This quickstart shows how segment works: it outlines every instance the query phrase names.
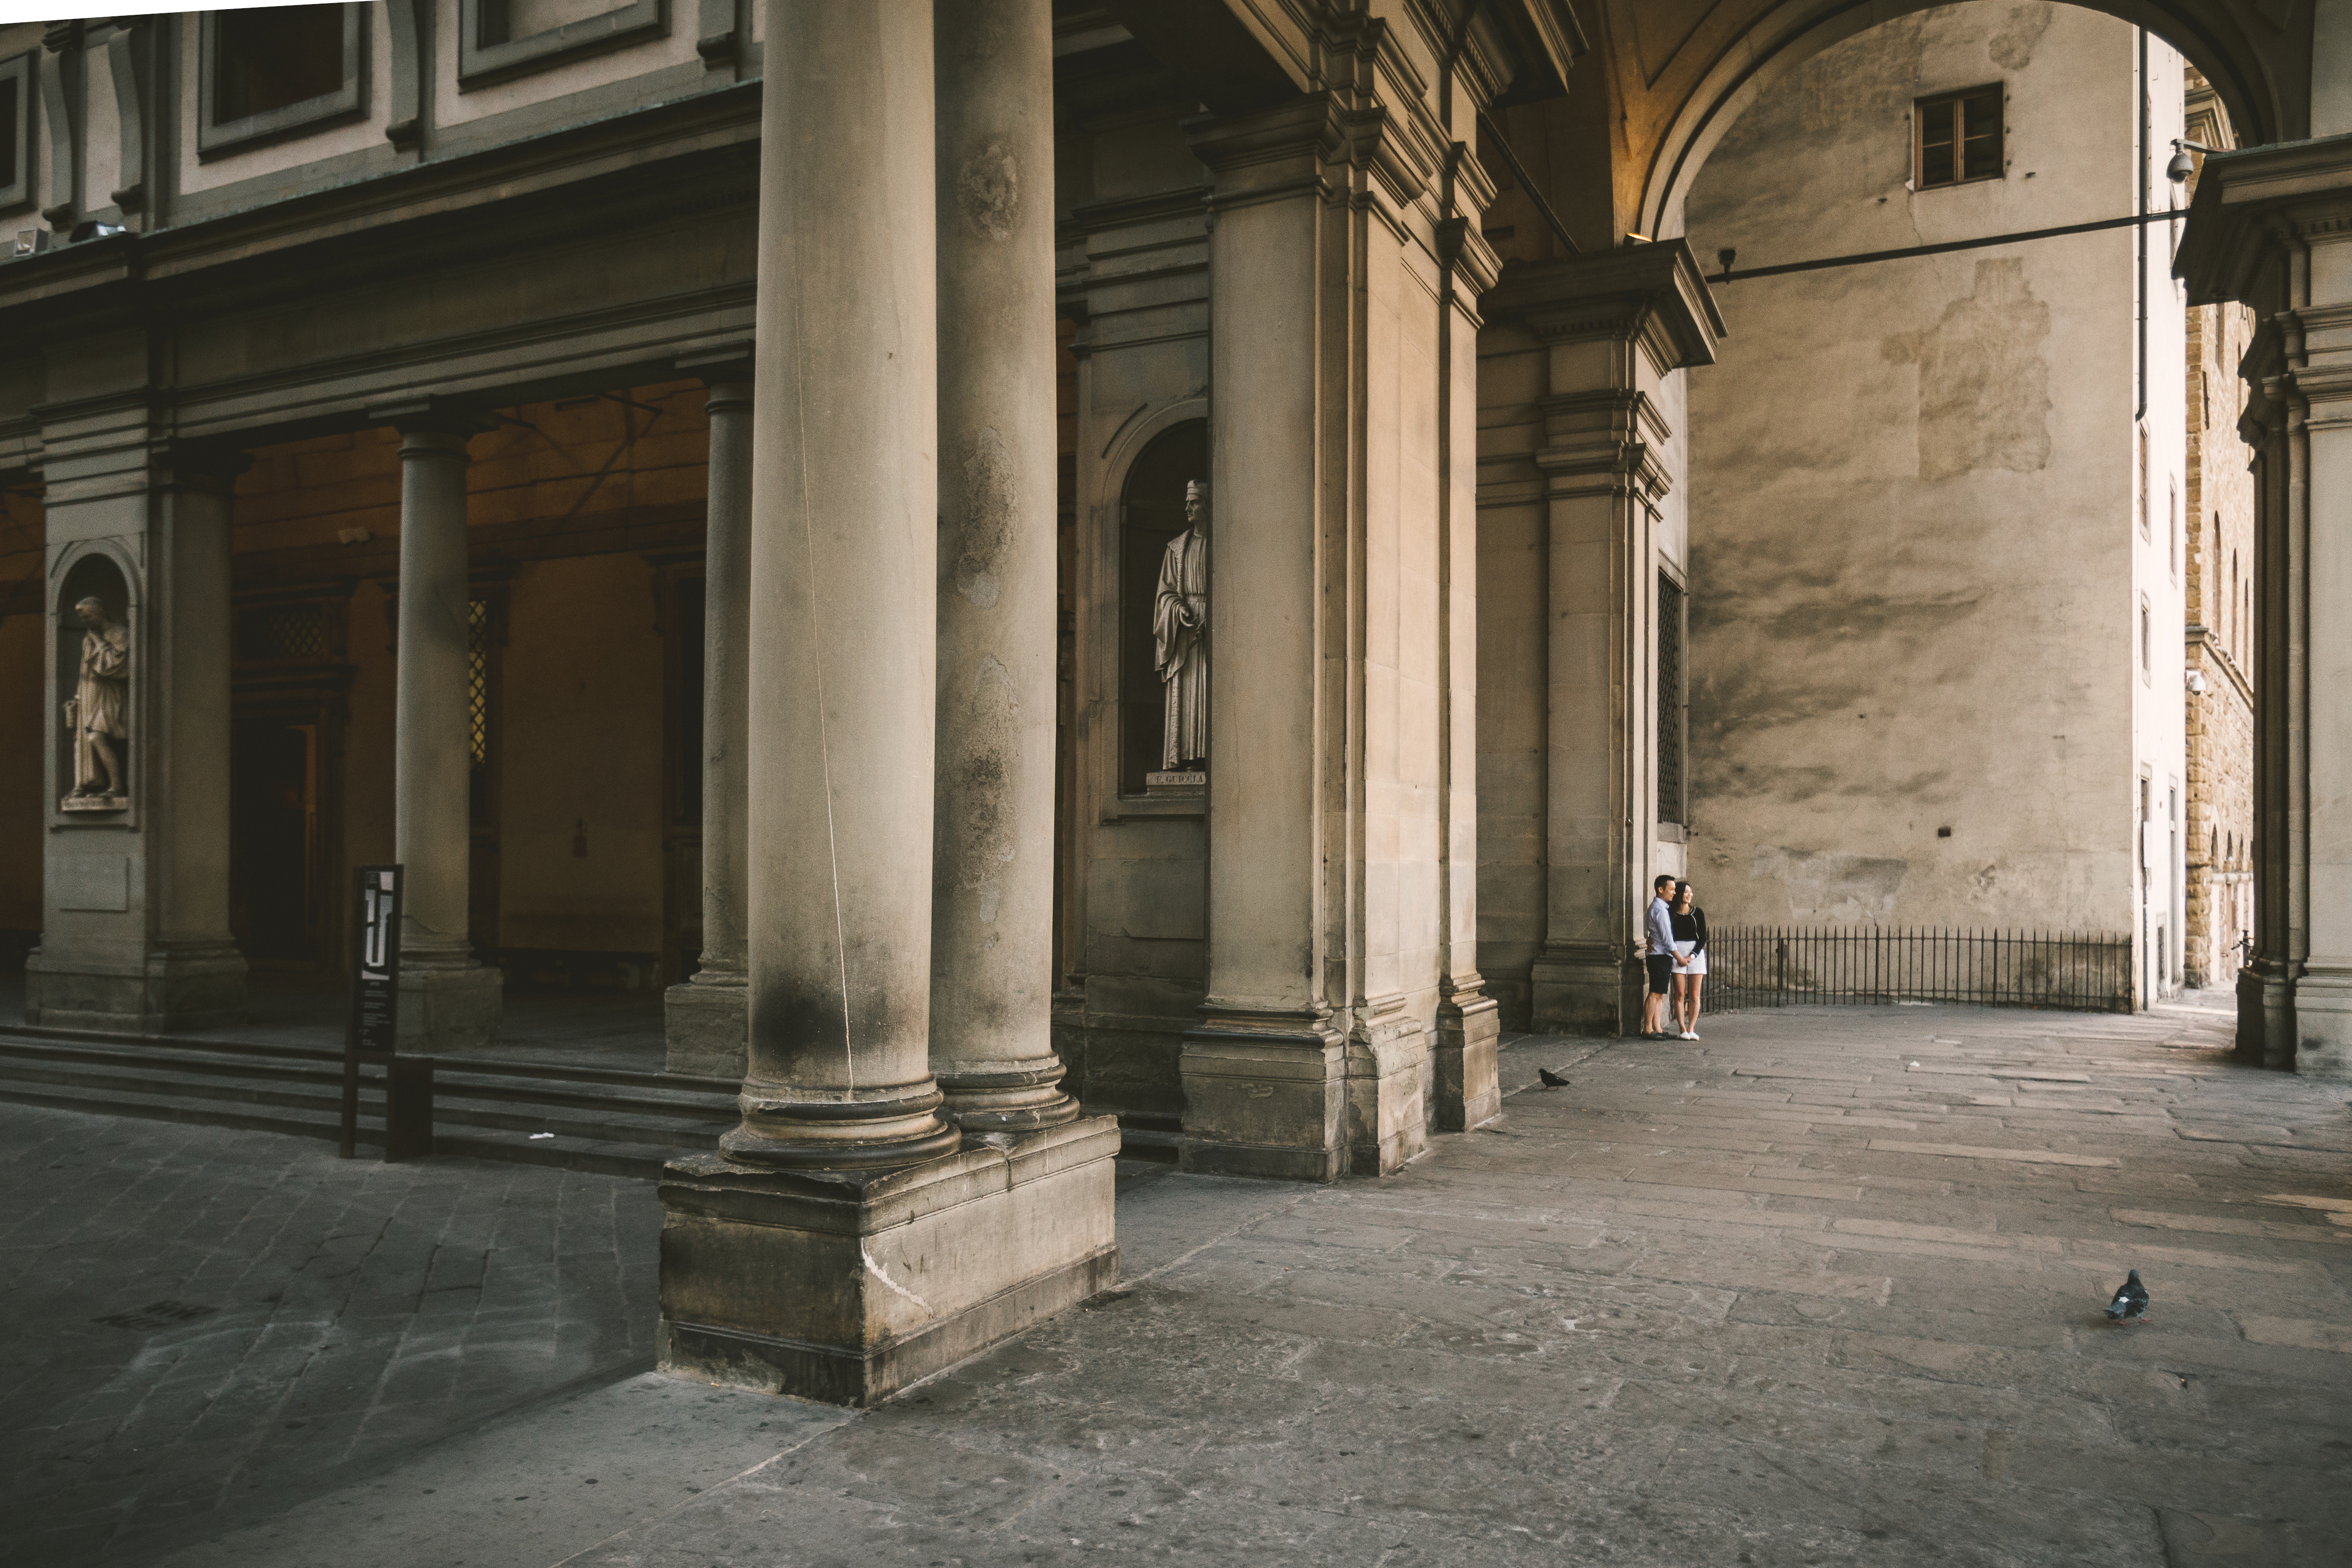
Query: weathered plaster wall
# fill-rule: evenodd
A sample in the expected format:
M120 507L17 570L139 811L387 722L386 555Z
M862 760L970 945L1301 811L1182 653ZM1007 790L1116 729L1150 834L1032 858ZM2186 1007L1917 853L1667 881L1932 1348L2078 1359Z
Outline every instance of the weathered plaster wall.
M662 643L655 629L651 569L640 556L610 554L533 562L512 583L503 678L500 946L514 948L653 953L662 947Z
M1811 59L1755 103L1714 153L1688 204L1691 243L1713 271L1719 247L1737 247L1734 281L1716 290L1729 329L1719 364L1691 381L1693 873L1717 921L2001 925L2120 932L2136 928L2136 774L2149 769L2157 815L2180 779L2179 661L2168 631L2179 602L2179 553L2164 516L2179 472L2178 377L2149 376L2155 526L2136 528L2133 239L2128 230L1744 281L1736 269L2128 214L2134 203L2135 42L2129 26L2069 5L1964 4L1882 24ZM2009 86L2007 177L1939 191L1912 192L1909 112L1915 97L2000 80ZM2162 225L2151 235L2149 365L2174 366L2182 342ZM2155 167L2179 132L2179 59L2152 42ZM2151 599L2154 668L2138 669L2138 600ZM2161 871L2151 893L2158 920L2170 908Z

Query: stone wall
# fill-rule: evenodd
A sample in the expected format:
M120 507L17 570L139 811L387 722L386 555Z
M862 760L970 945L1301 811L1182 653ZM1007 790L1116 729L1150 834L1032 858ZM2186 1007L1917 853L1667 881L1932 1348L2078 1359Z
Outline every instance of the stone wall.
M2254 485L2249 467L2252 455L2235 428L2245 393L2236 371L2253 334L2252 314L2241 304L2196 307L2186 311L2188 595L2185 658L2206 689L2186 695L2188 769L2185 977L2191 986L2217 988L2231 984L2242 956L2235 945L2253 931L2252 855ZM2188 92L2190 137L2208 145L2229 146L2210 87L2192 75Z
M1713 277L1736 248L1731 281L1715 285L1728 329L1719 363L1691 379L1691 873L1717 921L2039 928L2175 936L2165 862L2167 801L2179 791L2181 665L2168 632L2183 591L2170 502L2179 467L2179 312L2158 309L2149 319L2149 509L2138 506L2132 233L2121 230L1748 279L1739 269L2023 231L2128 211L2137 141L2134 33L2123 24L2070 5L1947 6L1869 27L1767 88L1714 151L1688 201L1689 239ZM1913 189L1910 115L1918 98L2000 81L2007 86L2005 175L1944 189ZM2150 149L2152 203L2163 204L2167 79L2178 101L2179 57L2150 46L2158 114ZM2135 831L2143 779L2156 831L2144 905ZM2151 298L2175 298L2160 241L2147 257ZM2142 602L2151 615L2147 668L2140 659Z

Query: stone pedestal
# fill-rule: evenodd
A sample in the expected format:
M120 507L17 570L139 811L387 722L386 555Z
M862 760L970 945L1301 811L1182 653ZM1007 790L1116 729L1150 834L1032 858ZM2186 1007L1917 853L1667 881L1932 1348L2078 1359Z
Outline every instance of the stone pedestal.
M246 967L228 930L231 490L243 454L152 443L145 425L120 418L120 402L58 401L44 417L52 662L42 703L47 804L41 945L26 959L26 1021L43 1027L139 1033L224 1027L244 1019ZM130 671L124 702L128 737L113 741L128 788L118 797L70 797L74 760L58 705L75 695L82 632L69 613L82 596L100 598L113 622L129 630Z
M679 366L702 374L708 385L709 455L707 489L702 775L702 946L697 973L665 994L666 1071L740 1081L747 1066L748 978L745 952L748 767L752 369L748 347Z
M471 732L467 700L470 622L467 490L467 441L480 426L477 418L428 399L378 413L400 430L402 475L395 758L395 857L404 869L397 1038L400 1050L426 1052L481 1051L495 1044L501 1009L503 975L475 958L469 935Z
M1500 1030L1499 1008L1494 999L1479 993L1450 999L1450 1005L1441 1006L1435 1063L1435 1126L1441 1132L1465 1132L1495 1118L1501 1111L1497 1054Z
M888 1171L786 1171L700 1155L671 1163L659 1187L664 1208L657 1353L665 1371L709 1382L864 1406L1115 1284L1118 1274L1111 1197L1119 1136L1115 1118L1094 1116L1034 1133L970 1134L959 1153Z
M1179 1163L1187 1171L1318 1181L1333 1181L1347 1169L1348 1088L1346 1040L1321 1020L1203 1006L1203 1026L1186 1032L1181 1061L1184 1106Z

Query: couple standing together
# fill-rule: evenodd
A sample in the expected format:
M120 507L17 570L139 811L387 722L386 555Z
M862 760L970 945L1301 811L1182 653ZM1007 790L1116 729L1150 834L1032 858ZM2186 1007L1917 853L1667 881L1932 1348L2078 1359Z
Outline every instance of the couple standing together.
M1706 920L1690 882L1662 874L1654 879L1654 895L1645 918L1645 965L1648 981L1642 1037L1646 1040L1675 1038L1696 1041L1704 978L1707 972Z

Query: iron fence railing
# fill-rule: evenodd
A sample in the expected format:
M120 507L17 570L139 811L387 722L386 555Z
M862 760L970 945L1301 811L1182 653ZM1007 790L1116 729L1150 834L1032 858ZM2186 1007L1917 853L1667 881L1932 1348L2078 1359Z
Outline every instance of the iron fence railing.
M2114 935L2003 930L1729 925L1711 929L1707 946L1710 970L1703 998L1708 1011L1797 1005L1943 1002L2088 1011L2132 1011L2136 1001L2130 937Z

